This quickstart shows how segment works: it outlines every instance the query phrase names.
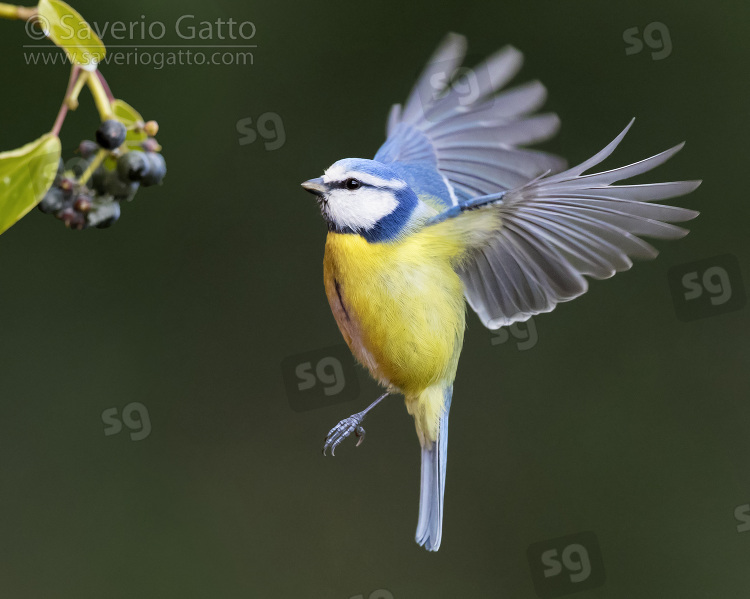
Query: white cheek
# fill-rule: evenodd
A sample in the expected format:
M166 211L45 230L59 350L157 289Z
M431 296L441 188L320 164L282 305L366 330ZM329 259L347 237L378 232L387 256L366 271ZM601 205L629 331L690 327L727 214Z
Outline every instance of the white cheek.
M391 192L363 188L353 192L348 190L335 189L328 194L326 210L331 221L341 227L346 227L356 230L367 230L371 228L381 219L391 213L397 208L398 202Z

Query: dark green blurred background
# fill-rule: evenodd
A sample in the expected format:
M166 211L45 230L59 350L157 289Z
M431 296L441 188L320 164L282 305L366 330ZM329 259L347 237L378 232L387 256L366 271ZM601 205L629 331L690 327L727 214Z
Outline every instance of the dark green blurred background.
M678 319L668 281L669 269L726 254L736 256L747 282L750 211L745 182L749 127L747 2L536 0L532 2L274 2L131 2L112 5L83 0L73 4L90 21L162 21L171 30L159 44L185 43L172 30L180 15L253 21L257 28L252 66L103 66L114 93L157 121L169 171L163 187L141 191L112 229L74 232L35 210L1 237L0 450L0 596L12 598L429 598L486 597L535 598L528 546L585 531L596 533L606 571L605 584L576 596L596 598L746 598L750 593L750 532L739 532L735 509L750 502L748 308L686 322ZM527 58L516 83L539 78L550 90L546 108L561 115L562 132L545 147L576 163L598 151L636 115L637 123L607 167L633 162L687 139L679 156L641 180L705 179L699 191L673 202L702 211L685 240L657 244L661 256L605 282L594 282L585 297L534 319L539 342L522 352L513 338L499 344L471 313L452 408L443 546L433 555L414 544L419 488L419 444L401 398L389 399L367 419L368 440L357 450L349 439L332 459L320 455L324 435L338 420L364 407L379 391L360 368L357 400L303 412L293 411L285 389L282 360L342 343L321 286L325 227L312 200L298 185L342 157L371 157L382 142L389 105L402 101L438 41L450 30L467 34L473 59L512 42ZM1 21L2 81L0 147L11 150L50 129L68 79L66 66L26 66L23 45L29 43L21 23ZM131 441L128 428L107 436L101 412L139 402L148 410L152 432L142 441ZM651 47L627 56L623 32L657 22L669 28L671 55L654 61ZM262 136L242 146L236 123L270 112L279 116L286 138L280 149L266 150ZM87 91L62 131L65 158L98 127Z

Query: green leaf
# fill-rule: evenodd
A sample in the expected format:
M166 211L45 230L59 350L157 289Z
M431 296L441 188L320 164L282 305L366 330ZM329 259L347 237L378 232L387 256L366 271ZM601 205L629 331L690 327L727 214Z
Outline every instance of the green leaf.
M122 100L116 99L111 104L114 116L125 125L128 129L126 137L126 143L129 149L140 149L140 143L149 137L143 129L137 130L133 128L136 123L143 123L144 119L137 110Z
M127 127L133 125L138 121L143 122L143 118L138 111L124 101L116 98L111 104L114 115Z
M55 135L48 133L18 149L0 153L0 233L4 232L32 209L43 197L52 184L56 175L61 153L60 139Z
M54 43L65 50L72 63L84 66L94 66L102 60L106 52L103 43L83 17L66 3L60 0L40 0L37 7L38 11L38 21L48 38Z

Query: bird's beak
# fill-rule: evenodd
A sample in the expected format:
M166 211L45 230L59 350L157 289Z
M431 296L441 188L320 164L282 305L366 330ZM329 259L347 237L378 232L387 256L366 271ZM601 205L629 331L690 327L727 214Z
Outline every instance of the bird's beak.
M324 182L322 177L318 177L304 182L301 185L304 189L313 194L318 196L322 196L328 189Z

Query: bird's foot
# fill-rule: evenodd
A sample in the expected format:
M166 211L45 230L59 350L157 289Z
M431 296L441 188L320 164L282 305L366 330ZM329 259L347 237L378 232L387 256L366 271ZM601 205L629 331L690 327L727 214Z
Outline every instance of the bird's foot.
M364 411L343 419L335 427L331 429L326 437L322 455L326 455L326 450L330 448L335 457L335 449L341 442L353 433L359 438L356 446L358 446L364 441L365 435L365 430L361 425L365 415Z

